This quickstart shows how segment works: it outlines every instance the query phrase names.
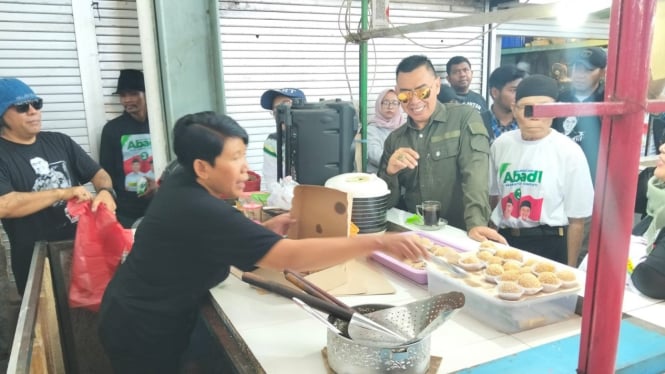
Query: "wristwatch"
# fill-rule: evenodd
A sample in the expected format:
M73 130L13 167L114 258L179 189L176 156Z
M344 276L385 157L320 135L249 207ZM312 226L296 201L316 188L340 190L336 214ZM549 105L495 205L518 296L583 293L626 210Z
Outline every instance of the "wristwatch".
M113 188L109 187L102 187L98 189L97 192L98 193L102 191L106 191L109 192L114 199L115 200L117 200L117 196L116 193Z

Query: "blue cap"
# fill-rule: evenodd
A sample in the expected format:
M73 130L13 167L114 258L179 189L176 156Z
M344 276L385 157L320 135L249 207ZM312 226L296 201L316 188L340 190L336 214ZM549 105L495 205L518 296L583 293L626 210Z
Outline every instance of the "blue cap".
M275 97L280 96L284 96L288 97L292 99L301 99L306 102L305 94L301 90L293 88L284 88L280 89L272 89L265 91L261 97L260 103L263 109L272 110L272 104Z
M8 108L13 105L28 102L39 98L30 87L17 78L0 78L0 115L4 115Z

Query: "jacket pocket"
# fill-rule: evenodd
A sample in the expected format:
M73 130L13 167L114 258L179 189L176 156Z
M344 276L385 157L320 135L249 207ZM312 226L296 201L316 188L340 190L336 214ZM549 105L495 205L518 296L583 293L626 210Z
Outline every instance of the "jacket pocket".
M429 155L432 160L436 161L443 160L449 158L456 157L459 152L459 144L460 138L456 137L442 140L437 142L432 142L429 147Z

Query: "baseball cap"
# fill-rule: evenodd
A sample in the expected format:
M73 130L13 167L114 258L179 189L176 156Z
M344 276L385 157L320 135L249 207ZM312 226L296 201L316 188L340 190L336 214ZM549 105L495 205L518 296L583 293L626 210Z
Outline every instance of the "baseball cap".
M118 94L124 91L136 91L145 92L144 75L140 70L132 69L122 69L120 73L118 80L117 89L113 94Z
M281 89L270 89L264 92L261 97L260 101L262 109L272 110L272 104L275 97L280 96L284 96L288 97L292 99L301 99L306 102L305 94L301 90L294 88L283 88Z
M28 102L33 100L40 99L28 85L16 78L0 78L0 115L2 115L13 105Z
M573 65L580 63L584 65L588 69L605 68L607 64L607 55L605 51L601 48L597 47L591 47L589 48L585 48L580 51L575 58L573 62Z

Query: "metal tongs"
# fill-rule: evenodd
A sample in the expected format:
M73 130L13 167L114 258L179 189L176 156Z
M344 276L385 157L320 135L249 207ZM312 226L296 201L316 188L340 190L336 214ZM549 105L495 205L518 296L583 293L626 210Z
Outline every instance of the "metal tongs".
M445 258L433 255L428 259L422 259L428 263L433 263L440 266L444 267L450 270L455 274L461 277L466 277L469 275L468 272L458 265L448 262Z

